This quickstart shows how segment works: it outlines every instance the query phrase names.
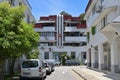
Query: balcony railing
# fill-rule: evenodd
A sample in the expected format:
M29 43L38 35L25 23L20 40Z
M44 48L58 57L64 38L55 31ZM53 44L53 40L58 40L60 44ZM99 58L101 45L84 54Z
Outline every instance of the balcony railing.
M65 42L74 42L72 43L81 42L86 42L86 37L82 36L84 37L65 37Z
M65 27L65 31L79 31L77 28L77 26L73 26L69 27Z
M43 26L43 28L38 28L40 27L33 29L37 32L55 32L55 27L53 26L47 27Z
M40 37L40 42L55 42L55 40L56 42L55 37Z

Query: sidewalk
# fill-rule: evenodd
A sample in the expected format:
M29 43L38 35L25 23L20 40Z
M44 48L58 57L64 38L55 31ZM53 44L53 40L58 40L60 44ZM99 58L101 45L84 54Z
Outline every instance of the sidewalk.
M9 80L20 80L19 77L13 77Z
M85 80L120 80L120 74L119 74L105 73L97 71L90 69L85 66L79 66L81 67L77 67L72 70Z

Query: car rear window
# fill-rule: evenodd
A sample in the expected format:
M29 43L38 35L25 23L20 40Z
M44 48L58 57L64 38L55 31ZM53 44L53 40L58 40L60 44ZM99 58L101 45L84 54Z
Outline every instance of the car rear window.
M22 64L22 68L33 68L38 67L38 61L24 61Z

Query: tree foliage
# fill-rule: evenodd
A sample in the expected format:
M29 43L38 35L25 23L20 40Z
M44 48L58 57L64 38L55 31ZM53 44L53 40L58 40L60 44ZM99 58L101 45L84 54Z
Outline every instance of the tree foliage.
M24 11L26 8L26 7L21 5L21 6L12 7L8 2L2 2L4 3L0 3L0 62L8 58L15 58L20 56L29 52L35 47L37 46L37 43L39 39L39 35L35 32L34 33L33 26L34 25L26 23L23 19L24 19Z
M65 15L72 16L70 14L64 11L60 12L61 15Z
M39 55L38 57L39 53L39 50L37 48L35 49L30 52L28 52L30 53L26 55L27 57L27 59L38 59Z
M83 14L80 14L79 18L80 16L80 20L84 20L85 13L81 13Z
M71 57L65 53L64 52L61 56L62 61L62 65L65 65L66 60L67 60L71 59ZM65 58L66 56L66 59Z

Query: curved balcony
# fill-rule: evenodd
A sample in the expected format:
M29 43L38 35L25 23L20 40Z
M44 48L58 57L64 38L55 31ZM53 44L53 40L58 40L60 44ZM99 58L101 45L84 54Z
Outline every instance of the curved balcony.
M56 42L55 37L40 37L40 42Z
M42 28L35 28L33 29L37 32L55 32L55 27L54 26L46 27L45 26Z
M80 32L85 32L85 31L84 27L83 29L79 28L76 27L78 26L72 26L70 27L66 26L65 29L64 33L65 32L77 32L75 31Z
M97 25L98 23L98 22L102 21L100 20L104 18L103 17L109 13L109 12L113 10L117 10L117 6L109 6L111 7L107 7L103 8L101 13L96 13L92 18L88 25L89 26Z
M71 43L75 43L86 42L86 37L82 36L84 37L65 37L65 39L64 43L69 43L67 42Z

